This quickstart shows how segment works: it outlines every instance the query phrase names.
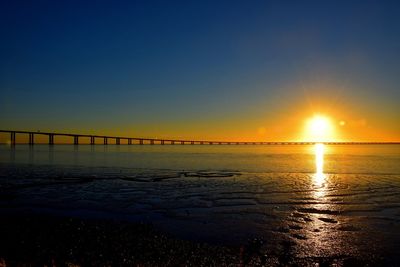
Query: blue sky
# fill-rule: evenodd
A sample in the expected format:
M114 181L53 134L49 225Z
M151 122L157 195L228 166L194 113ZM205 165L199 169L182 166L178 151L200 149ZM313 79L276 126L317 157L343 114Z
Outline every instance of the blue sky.
M140 135L190 137L202 136L219 137L221 133L230 136L243 136L258 139L250 133L281 123L284 129L296 131L285 126L296 114L296 110L308 106L339 116L336 109L342 109L348 120L368 119L371 127L386 130L388 135L399 137L400 61L400 36L399 3L392 1L107 1L1 1L0 8L0 115L1 128L30 129L117 133L136 133Z

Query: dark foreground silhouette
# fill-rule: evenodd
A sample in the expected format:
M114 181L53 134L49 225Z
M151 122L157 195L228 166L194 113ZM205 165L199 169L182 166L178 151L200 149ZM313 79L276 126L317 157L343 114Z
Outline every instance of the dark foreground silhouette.
M328 266L332 265L341 266L384 266L396 264L382 258L370 259L320 257L316 258L299 258L291 252L291 242L282 243L278 253L271 252L267 253L263 252L261 248L266 241L257 239L250 240L244 245L232 247L208 244L176 239L158 231L152 225L110 220L86 219L67 217L58 217L46 215L29 215L21 216L14 215L10 216L1 216L0 266L7 266L308 266L313 265Z

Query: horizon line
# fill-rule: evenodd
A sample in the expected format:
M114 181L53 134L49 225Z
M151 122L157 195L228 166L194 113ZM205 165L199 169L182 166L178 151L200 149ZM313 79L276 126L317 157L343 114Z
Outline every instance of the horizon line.
M137 137L133 137L109 135L85 134L72 133L54 132L43 132L39 130L35 131L17 130L0 130L0 133L11 133L11 142L16 145L15 134L28 134L31 139L30 139L29 143L33 144L33 135L45 135L49 136L50 144L54 144L54 136L63 136L74 137L74 143L78 145L78 137L91 138L91 142L88 144L95 144L95 138L103 138L105 142L104 144L109 144L105 141L108 139L115 139L117 145L120 145L120 140L128 140L128 144L132 146L132 139L141 142L138 144L144 144L143 141L149 141L151 145L155 142L159 142L164 145L164 142L170 142L170 144L175 144L175 142L183 144L187 143L190 144L206 144L213 145L211 144L246 145L283 145L298 144L309 145L318 143L335 145L336 144L400 144L400 141L229 141L207 140L181 139L159 138Z

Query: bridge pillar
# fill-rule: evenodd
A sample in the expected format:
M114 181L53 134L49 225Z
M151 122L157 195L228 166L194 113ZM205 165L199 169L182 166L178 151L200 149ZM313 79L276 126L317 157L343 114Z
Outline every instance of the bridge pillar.
M181 145L184 145L186 143L183 141L181 141Z
M116 138L116 145L120 145L120 138Z
M171 145L174 145L176 143L173 141L171 141Z
M161 140L161 145L164 145L165 141L163 140Z
M33 145L34 143L34 134L33 133L29 133L29 145Z
M128 145L132 145L132 139L130 137L128 140Z
M150 140L150 144L153 145L154 145L154 140Z
M194 145L194 141L191 141L191 145Z
M54 134L50 134L48 135L49 137L49 145L54 145Z
M140 139L139 142L140 145L143 145L143 139Z
M10 142L11 140L11 145L15 145L16 143L16 133L15 132L11 132L10 135L10 140L11 138Z
M106 137L104 137L104 145L107 145L108 143L108 138Z
M95 144L95 137L93 136L91 136L90 144L93 145Z
M202 141L201 140L200 145L203 145L205 143Z
M74 136L74 145L78 145L79 143L79 137L78 136Z

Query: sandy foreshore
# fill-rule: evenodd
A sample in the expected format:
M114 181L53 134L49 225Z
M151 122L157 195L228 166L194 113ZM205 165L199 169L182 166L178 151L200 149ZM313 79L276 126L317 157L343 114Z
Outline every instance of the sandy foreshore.
M343 257L333 257L301 258L292 253L290 243L284 244L279 253L271 251L266 252L262 249L264 241L260 239L253 239L240 246L215 245L180 239L175 238L159 231L149 224L136 223L105 219L85 219L74 217L64 217L48 215L31 215L15 215L1 216L0 266L319 266L368 266L380 266L393 265L381 258L364 260L359 258Z
M127 169L97 169L44 166L7 165L0 169L0 266L317 266L400 266L399 247L399 175L327 174L324 187L314 186L311 173L255 173L224 171L135 170Z
M197 266L237 266L240 262L240 249L220 246L215 246L172 238L158 231L148 224L122 222L110 220L86 219L67 217L58 217L46 215L30 215L28 216L10 216L1 218L0 236L2 240L0 247L0 263L6 266L184 266L188 265Z

